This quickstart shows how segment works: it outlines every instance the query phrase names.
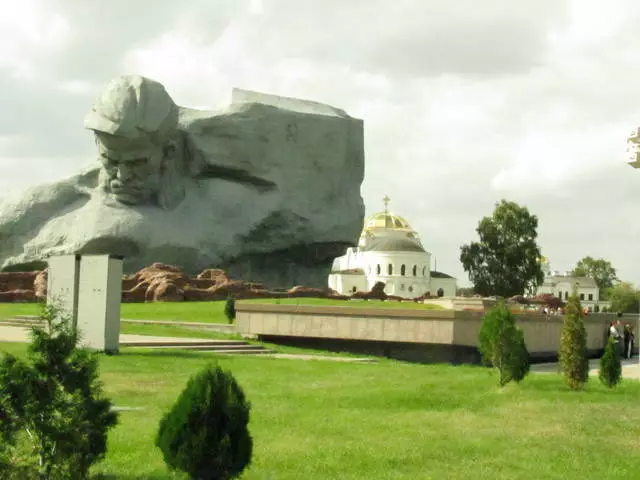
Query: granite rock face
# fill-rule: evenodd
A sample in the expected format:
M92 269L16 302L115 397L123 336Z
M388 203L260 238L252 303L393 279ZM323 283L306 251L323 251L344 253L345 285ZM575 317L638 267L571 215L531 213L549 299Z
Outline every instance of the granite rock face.
M389 296L384 292L385 284L384 282L376 282L373 286L369 292L364 292L358 291L352 294L351 298L362 299L367 299L386 300Z
M179 267L156 263L142 269L134 275L124 276L122 285L123 287L122 298L124 302L164 302L187 301L208 301L223 300L230 296L239 299L270 298L305 297L312 296L326 298L333 298L336 293L328 289L312 288L299 286L285 291L272 291L259 283L233 279L229 277L225 271L218 269L206 269L195 277L189 277L182 272Z
M41 279L43 272L32 271L26 272L0 272L0 303L34 302L43 297L38 297L38 293L42 293L38 289L41 283Z
M360 189L364 174L363 123L340 110L320 103L236 90L229 106L215 113L177 107L161 85L144 77L126 76L110 82L84 122L95 135L100 160L76 175L54 183L34 187L14 197L0 200L0 269L42 269L42 261L55 254L110 254L124 257L124 273L132 273L155 262L179 266L188 276L209 268L223 268L231 277L249 279L278 289L298 285L325 288L332 260L357 243L362 227L364 210Z

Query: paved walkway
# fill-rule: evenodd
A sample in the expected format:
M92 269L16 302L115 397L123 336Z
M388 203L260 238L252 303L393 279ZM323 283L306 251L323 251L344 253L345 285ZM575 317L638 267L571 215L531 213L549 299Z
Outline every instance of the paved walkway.
M124 345L135 342L163 343L172 342L193 343L210 342L214 342L217 340L193 338L186 338L151 336L127 334L120 334L120 343ZM17 342L28 342L30 339L30 330L24 327L8 326L0 326L0 341Z
M215 342L228 343L226 340L204 339L179 337L167 337L126 334L120 334L120 344L125 346L129 343L156 343L159 345L167 343L201 343L205 342L210 344ZM376 362L377 360L369 358L347 357L324 355L294 354L275 353L269 354L267 353L260 356L285 359L310 360L318 360L361 363L368 362ZM10 326L6 326L0 325L0 341L15 342L28 342L30 339L30 330L24 327Z
M638 357L635 357L631 359L622 359L622 372L623 378L632 379L640 379L640 365ZM531 365L531 371L538 373L558 373L558 363L543 363L539 364ZM600 359L591 359L589 363L590 365L590 376L597 376L599 372Z

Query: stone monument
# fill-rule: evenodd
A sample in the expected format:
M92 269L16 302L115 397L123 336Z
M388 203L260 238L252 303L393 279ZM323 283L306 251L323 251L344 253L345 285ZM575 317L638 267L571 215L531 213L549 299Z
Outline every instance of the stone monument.
M219 111L204 111L178 107L160 83L142 76L123 76L110 81L85 119L85 125L94 135L99 161L69 178L30 189L11 198L0 199L0 269L34 269L51 255L104 254L124 257L124 271L128 274L154 262L178 265L191 274L210 267L225 269L230 275L278 288L300 284L312 287L325 287L333 259L356 244L363 225L364 207L360 191L364 173L363 122L325 104L234 89L231 104Z
M80 333L80 344L86 348L113 353L119 351L120 318L122 259L106 255L62 255L49 257L47 302L54 305L70 317L73 327Z

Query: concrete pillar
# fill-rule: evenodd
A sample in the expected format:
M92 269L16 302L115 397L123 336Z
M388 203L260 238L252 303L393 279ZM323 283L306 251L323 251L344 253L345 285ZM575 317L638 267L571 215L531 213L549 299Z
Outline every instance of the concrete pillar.
M119 350L122 259L104 255L85 255L81 257L80 268L80 278L78 300L78 315L77 326L81 336L81 344L87 348L113 353Z
M47 304L55 306L61 310L61 314L68 317L73 327L76 328L77 324L78 293L79 283L80 256L78 255L51 256L48 260L47 293Z
M53 303L70 317L73 326L79 333L81 346L95 350L116 353L119 349L122 259L106 255L69 255L65 256L53 256L49 258L47 303Z

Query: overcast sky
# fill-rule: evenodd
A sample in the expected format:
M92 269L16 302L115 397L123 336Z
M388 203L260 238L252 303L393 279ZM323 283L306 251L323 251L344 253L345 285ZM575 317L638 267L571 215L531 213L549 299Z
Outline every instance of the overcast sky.
M391 209L409 220L437 261L437 268L467 281L459 261L459 245L476 239L477 223L502 197L526 205L539 219L539 242L553 269L566 270L585 255L610 259L622 279L640 283L640 172L627 165L626 138L640 123L640 3L633 0L482 0L233 0L147 1L7 0L0 22L0 193L72 174L95 158L94 146L81 122L102 87L113 77L127 73L139 73L162 82L179 105L211 108L228 100L232 86L325 102L365 120L366 174L362 192L369 214L381 209L384 194L392 198Z

